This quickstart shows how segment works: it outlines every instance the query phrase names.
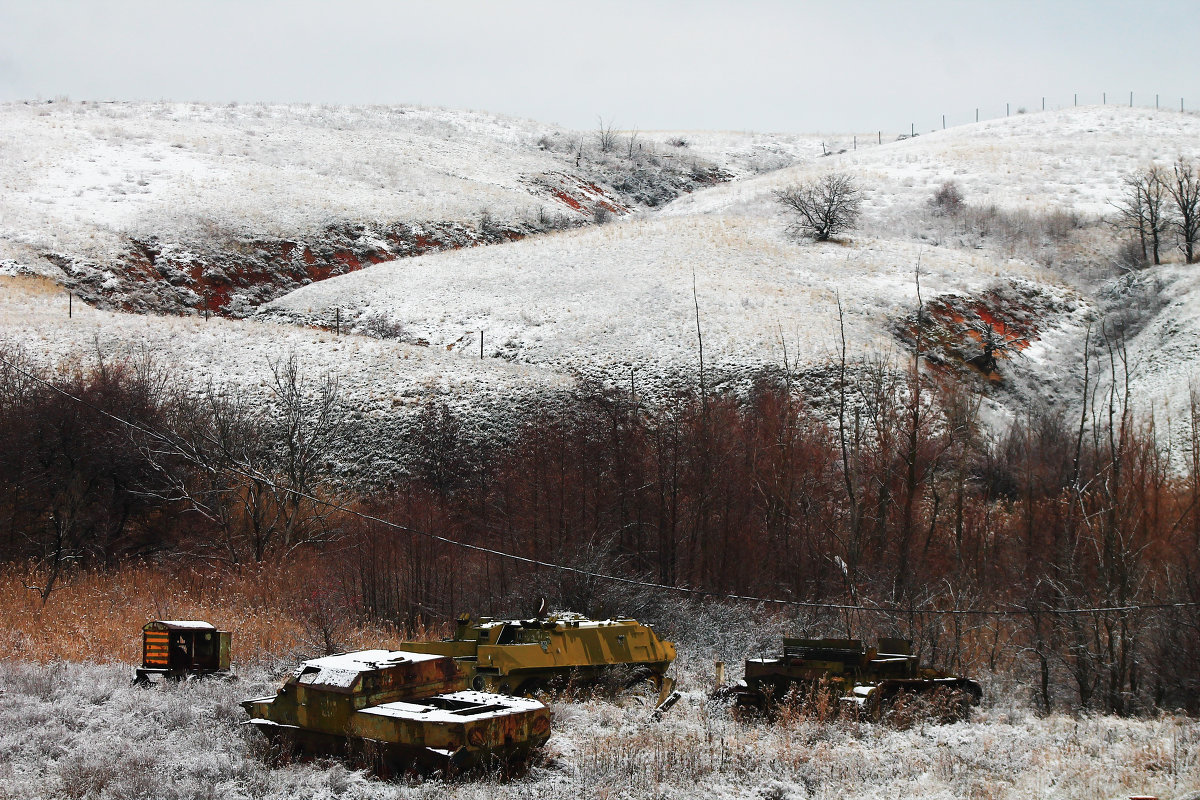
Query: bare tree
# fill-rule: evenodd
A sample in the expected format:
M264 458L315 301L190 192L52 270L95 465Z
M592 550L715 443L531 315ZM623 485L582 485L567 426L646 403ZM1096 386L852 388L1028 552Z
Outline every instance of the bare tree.
M158 463L155 467L169 479L170 489L161 498L182 503L215 526L221 540L208 543L211 556L234 563L263 560L272 553L286 554L301 546L327 542L339 533L332 521L339 492L327 472L341 420L337 378L323 375L312 392L295 356L271 361L273 403L268 405L209 391L194 406L184 405L173 425L176 435L172 455L183 456L186 469L175 469L171 463Z
M1115 224L1118 228L1126 230L1137 236L1145 260L1151 257L1155 266L1161 263L1161 239L1169 224L1169 208L1166 203L1169 196L1168 184L1163 169L1157 165L1153 165L1147 170L1127 176L1124 180L1126 194L1115 204L1118 214Z
M1180 248L1184 254L1186 263L1191 264L1196 260L1196 243L1200 233L1200 177L1194 164L1181 156L1173 164L1173 174L1167 178L1166 188L1174 206L1174 214L1169 224L1179 233L1181 239Z
M838 234L852 229L858 220L861 207L861 192L852 177L843 173L829 173L813 181L781 190L775 193L776 200L793 215L788 231L816 241L827 241Z
M603 117L598 117L598 122L597 137L600 150L603 153L608 153L613 151L617 145L617 132L615 127L615 123L611 120L605 121Z

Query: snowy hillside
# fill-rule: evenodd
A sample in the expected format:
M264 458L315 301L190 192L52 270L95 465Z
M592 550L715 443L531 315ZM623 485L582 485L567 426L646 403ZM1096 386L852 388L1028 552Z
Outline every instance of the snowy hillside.
M807 366L825 361L839 346L837 297L840 293L853 355L890 349L889 319L916 306L915 270L920 259L923 291L929 295L978 292L1000 280L1020 279L1038 285L1046 294L1071 295L1044 270L1017 261L1000 267L970 251L926 248L915 242L861 238L850 248L838 244L798 245L788 240L774 219L711 215L638 220L467 252L439 254L385 264L316 284L267 305L261 317L330 325L335 312L352 321L384 315L414 337L468 356L478 352L478 331L484 330L486 355L566 370L609 366L619 373L631 365L655 375L694 370L700 360L695 318L698 305L707 365L728 370L765 364L783 365L784 355Z
M1098 220L1120 194L1122 176L1151 162L1200 155L1200 119L1194 115L1112 107L1088 107L1016 116L810 160L790 168L692 193L652 217L475 251L441 254L387 264L301 289L263 308L263 318L329 325L335 312L350 320L386 318L409 336L465 353L477 351L479 330L485 330L487 355L564 370L606 369L614 375L628 374L630 365L649 375L695 370L699 360L696 306L708 365L729 370L783 362L783 348L800 368L826 363L838 345L836 297L841 297L852 356L899 348L891 329L916 305L914 274L919 262L924 299L956 296L976 305L991 296L995 311L1009 311L1015 290L1032 325L1025 348L1000 370L1021 404L1035 394L1070 403L1089 320L1102 313L1104 302L1075 285L1078 276L1060 265L1102 273L1111 269L1117 243ZM842 243L799 243L790 238L772 193L830 168L850 172L864 189L865 209L861 228ZM1061 242L1022 249L987 232L954 238L937 235L928 200L947 179L957 182L968 204L992 215L1021 214L1011 225L1032 227L1048 211L1076 214ZM1179 373L1176 358L1195 358L1149 347L1146 369Z
M78 291L90 301L128 310L245 314L249 308L288 289L369 263L422 252L500 241L556 228L590 223L597 214L622 214L729 177L701 155L661 157L649 139L631 156L600 151L594 132L573 132L551 125L481 113L415 107L219 106L166 103L9 103L0 106L0 270L48 275Z
M484 428L504 420L501 411L530 406L540 394L570 386L569 377L532 366L511 364L497 359L471 360L443 350L357 336L336 336L330 332L240 320L129 314L93 309L76 302L68 318L67 297L42 278L0 278L0 347L17 349L38 365L93 366L98 358L137 362L145 358L185 387L212 389L260 404L271 402L272 364L295 356L307 387L315 387L324 376L338 379L340 399L349 412L342 434L349 444L339 458L340 470L353 472L357 477L391 475L399 456L391 450L400 442L414 415L429 401L467 402L477 413L468 421Z
M1166 165L1179 156L1200 156L1200 114L1116 106L1087 106L1054 111L1031 113L965 125L912 138L854 150L776 172L757 179L715 188L698 195L679 199L667 214L723 213L770 213L770 191L798 180L812 171L834 167L853 173L867 191L867 207L876 213L898 206L924 203L941 182L955 180L968 203L1040 211L1060 209L1087 215L1111 214L1109 202L1121 194L1121 177L1156 160Z

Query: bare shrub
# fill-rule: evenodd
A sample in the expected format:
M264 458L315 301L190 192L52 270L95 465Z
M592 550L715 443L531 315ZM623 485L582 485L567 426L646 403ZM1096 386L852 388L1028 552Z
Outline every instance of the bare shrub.
M73 800L81 798L99 796L118 774L117 764L106 754L85 750L69 753L55 765L64 796Z
M403 324L399 321L393 319L384 312L377 312L364 315L359 321L357 327L360 332L373 338L384 340L408 341L410 339Z
M936 191L930 200L930 204L935 214L939 215L956 216L962 212L965 204L963 196L956 182L950 180L942 183Z

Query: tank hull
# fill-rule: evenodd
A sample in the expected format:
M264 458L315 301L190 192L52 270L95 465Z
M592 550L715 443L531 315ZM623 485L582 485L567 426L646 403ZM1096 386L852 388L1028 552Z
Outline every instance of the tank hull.
M569 683L592 683L614 678L623 683L650 683L658 690L665 688L664 677L676 655L673 643L660 639L651 627L630 619L592 620L573 614L561 614L544 619L526 620L481 620L474 623L462 617L454 638L441 641L404 643L402 647L416 652L435 653L454 658L475 689L529 695L541 690Z
M305 662L274 696L243 701L243 706L252 719L247 723L267 737L282 755L347 757L386 776L412 772L458 773L479 768L508 767L521 762L547 741L550 733L550 713L544 704L534 700L462 689L465 679L450 658L399 651L365 651Z
M801 699L831 696L840 702L830 712L835 714L839 708L877 720L887 717L897 705L919 700L934 714L946 720L965 717L982 696L981 686L971 679L920 666L911 652L911 643L901 640L883 640L878 647L866 648L859 640L823 640L785 639L784 652L775 656L746 660L744 680L729 691L738 706L767 712L791 695Z

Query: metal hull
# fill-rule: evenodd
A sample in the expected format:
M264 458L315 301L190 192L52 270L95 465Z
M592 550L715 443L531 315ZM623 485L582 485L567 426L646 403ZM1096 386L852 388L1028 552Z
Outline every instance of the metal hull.
M275 696L243 701L252 726L273 742L280 756L345 756L386 776L414 772L450 774L484 768L506 769L525 760L532 750L546 743L550 733L550 710L538 700L464 690L465 679L449 657L401 651L370 650L305 661Z

